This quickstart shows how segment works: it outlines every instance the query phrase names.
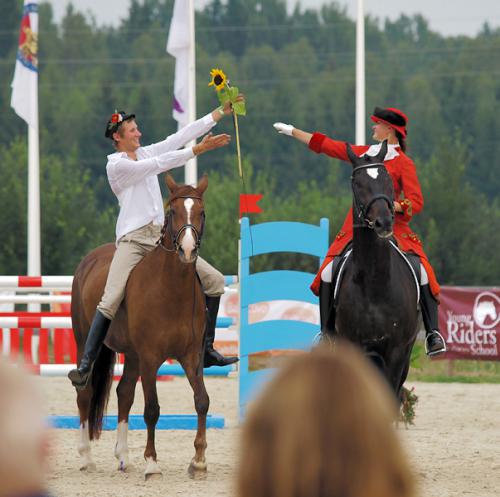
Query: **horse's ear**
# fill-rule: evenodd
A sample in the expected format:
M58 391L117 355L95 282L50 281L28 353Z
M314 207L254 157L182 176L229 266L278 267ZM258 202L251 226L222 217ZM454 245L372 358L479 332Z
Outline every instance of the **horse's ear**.
M178 187L178 186L173 177L169 174L167 174L165 178L165 181L168 188L170 192L171 192L175 191Z
M384 140L382 143L379 153L377 155L377 159L381 161L382 162L384 162L387 152L388 148L388 144L387 140Z
M346 148L348 157L352 164L355 165L359 162L359 158L354 152L352 149L351 145L348 143L346 143Z
M208 186L208 175L206 174L205 173L199 181L196 188L196 189L202 196Z

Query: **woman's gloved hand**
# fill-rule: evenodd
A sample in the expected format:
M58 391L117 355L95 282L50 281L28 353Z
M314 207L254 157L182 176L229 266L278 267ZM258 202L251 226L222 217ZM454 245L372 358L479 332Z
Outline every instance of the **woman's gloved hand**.
M290 136L292 136L292 134L294 127L293 125L283 123L279 122L277 122L273 124L273 126L280 134L284 134Z

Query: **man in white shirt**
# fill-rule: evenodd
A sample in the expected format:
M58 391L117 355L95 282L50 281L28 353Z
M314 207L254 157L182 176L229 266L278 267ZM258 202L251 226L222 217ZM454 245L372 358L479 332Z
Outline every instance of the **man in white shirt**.
M228 101L225 106L216 109L202 118L186 126L163 141L144 147L139 146L141 134L135 120L135 115L116 111L108 121L105 136L113 140L117 152L108 155L107 174L110 185L119 202L120 210L116 226L116 249L110 268L104 292L89 330L80 366L70 371L68 376L77 389L85 388L90 379L94 362L111 323L123 299L129 274L145 255L154 248L160 236L164 220L163 201L157 175L170 169L184 165L191 157L228 145L231 136L224 134L216 135L206 134L200 143L188 148L182 148L189 142L205 134L221 119L233 111ZM238 361L238 357L224 357L213 348L216 319L221 296L224 292L224 275L198 256L196 266L206 298L207 319L204 366L225 365ZM243 101L243 95L237 98Z

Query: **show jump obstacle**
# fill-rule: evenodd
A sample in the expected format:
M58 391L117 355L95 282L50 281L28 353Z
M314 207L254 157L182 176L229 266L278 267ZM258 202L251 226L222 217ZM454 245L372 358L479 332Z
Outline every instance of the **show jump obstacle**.
M329 223L327 218L321 219L319 226L294 222L273 222L250 225L248 218L242 218L241 223L239 270L240 288L240 362L239 403L240 417L243 417L247 404L259 389L264 381L269 377L270 369L251 370L250 357L272 351L299 350L310 348L312 341L318 330L318 325L309 322L289 320L272 320L249 323L249 306L261 302L284 300L304 302L317 304L318 300L309 289L314 277L312 273L288 270L275 270L256 273L250 273L250 262L252 257L264 254L279 253L298 253L317 257L320 265L328 249L329 231Z

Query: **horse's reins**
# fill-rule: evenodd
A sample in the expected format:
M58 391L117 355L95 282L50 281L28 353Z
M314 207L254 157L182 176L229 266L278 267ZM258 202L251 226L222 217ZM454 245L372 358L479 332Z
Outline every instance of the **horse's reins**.
M353 182L355 173L362 170L379 166L385 167L385 164L381 162L357 166L353 168L351 178L351 186L352 188L357 217L361 220L361 224L353 224L353 227L357 227L373 229L375 221L368 220L367 213L374 202L380 199L385 200L392 214L394 215L394 205L392 200L385 194L380 194L376 195L370 200L366 206L358 199L356 192L353 186Z

